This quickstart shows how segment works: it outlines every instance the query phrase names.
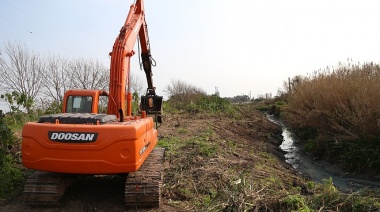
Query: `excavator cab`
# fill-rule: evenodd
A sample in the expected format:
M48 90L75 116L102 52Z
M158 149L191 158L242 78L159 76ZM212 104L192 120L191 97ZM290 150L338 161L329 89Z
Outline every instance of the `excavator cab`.
M67 113L91 113L92 111L92 106L93 100L92 96L69 96L67 102L66 109Z
M97 113L105 111L101 108L105 107L106 103L102 103L104 98L101 97L107 97L108 95L109 94L105 91L97 90L84 90L78 89L80 90L70 90L65 93L64 100L63 108L62 109L63 113Z

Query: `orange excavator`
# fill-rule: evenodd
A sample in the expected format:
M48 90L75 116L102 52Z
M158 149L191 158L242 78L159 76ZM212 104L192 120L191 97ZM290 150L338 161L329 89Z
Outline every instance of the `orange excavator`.
M152 73L152 61L146 21L143 0L137 0L131 7L125 22L115 42L111 54L109 92L102 90L70 90L65 93L63 104L62 113L42 116L37 122L26 123L22 132L22 164L27 168L35 170L27 179L24 189L24 195L25 203L31 205L61 205L60 200L72 180L78 176L118 174L127 174L125 186L125 205L133 207L159 207L163 176L163 166L164 148L155 147L158 141L157 125L161 122L162 97L157 95L153 86ZM138 39L140 43L143 68L146 75L148 87L146 94L141 98L140 113L132 115L132 95L130 91L130 59L134 54L133 47ZM100 113L100 105L99 101L104 98L108 99L107 114Z

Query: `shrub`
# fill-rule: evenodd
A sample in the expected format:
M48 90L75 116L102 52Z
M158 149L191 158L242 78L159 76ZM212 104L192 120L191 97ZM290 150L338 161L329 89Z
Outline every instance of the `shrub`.
M216 95L204 95L199 97L195 104L196 105L198 106L199 110L202 110L213 113L222 113L227 115L231 117L232 116L236 115L236 111L233 105L226 99L220 97Z
M17 147L16 139L11 129L9 128L4 120L4 115L0 113L0 199L9 198L10 194L17 189L22 182L24 177L22 172L17 166L18 157L17 152L13 152Z
M206 92L201 89L180 80L172 80L170 85L169 85L165 88L165 92L169 95L169 101L170 107L172 107L178 109L185 109L194 102L200 97L206 95Z
M279 201L283 204L287 211L297 211L308 212L313 211L307 206L305 198L302 195L298 194L294 194L296 195L289 195L284 198L281 200Z
M169 100L164 103L164 110L177 111L186 111L192 113L197 113L202 111L207 112L214 114L222 113L230 117L234 117L237 113L234 106L226 99L221 97L217 95L208 95L201 89L186 83L182 81L176 80L178 81L172 81L172 85L166 86L166 91L169 95Z

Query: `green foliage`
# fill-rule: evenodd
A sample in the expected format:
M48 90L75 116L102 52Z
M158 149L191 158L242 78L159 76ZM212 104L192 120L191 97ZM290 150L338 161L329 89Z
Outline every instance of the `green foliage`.
M280 200L280 202L284 211L345 211L349 212L354 211L378 211L380 207L379 193L378 192L362 190L348 194L341 192L335 188L331 177L328 179L323 179L323 184L317 184L311 181L307 183L307 189L313 192L313 195L306 196L301 194L301 189L293 189L293 193L289 194L285 197Z
M270 187L272 189L276 190L280 190L284 188L284 186L281 179L278 176L274 175L272 176L271 176L264 178L260 180L260 183L266 187Z
M226 142L228 147L232 148L230 149L235 149L237 146L237 142L236 142L232 140L227 140Z
M181 111L185 111L193 113L206 112L215 114L216 113L222 113L230 117L234 117L237 113L235 107L230 103L228 99L221 98L218 94L211 95L207 95L203 90L194 86L190 85L182 81L178 80L176 81L172 81L172 84L166 87L166 91L169 95L169 100L163 104L163 109L166 111L177 112Z
M135 91L134 93L133 91L132 104L132 114L138 114L139 106L140 99L139 95L137 91Z
M218 191L217 191L214 189L209 189L207 193L208 194L203 195L201 199L201 202L197 202L199 203L197 205L201 207L212 207L214 202L215 197L218 195Z
M356 192L349 194L342 193L335 188L333 184L331 176L329 179L324 179L322 186L319 187L320 191L316 194L310 197L308 201L308 205L313 208L317 210L330 211L345 211L349 212L354 211L376 211L380 210L380 203L378 194L368 193L364 190Z
M280 117L282 116L284 112L284 108L287 108L287 106L286 102L282 101L277 101L273 104L272 104L269 110L269 114L274 115L276 117Z
M308 152L313 153L317 153L321 151L322 151L319 146L320 146L318 142L311 140L306 141L303 145L303 149Z
M346 169L350 171L357 171L361 172L370 170L378 173L380 172L380 146L374 141L370 141L365 139L363 140L347 141L331 144L332 148L333 155L337 155L340 162L344 167Z
M260 111L264 112L268 112L272 106L273 105L259 104L261 105L257 105L255 108Z
M159 138L158 146L163 147L168 150L172 151L176 149L176 145L180 144L180 139L177 137L165 137L160 139Z
M236 110L230 102L226 99L220 97L216 95L205 95L200 97L196 103L200 110L202 110L215 113L223 113L230 116L234 116L236 114Z
M8 126L10 128L13 130L17 131L21 129L26 122L33 121L37 120L39 116L40 117L43 114L42 111L32 111L29 113L27 113L27 114L21 111L17 111L19 112L14 112L10 114L8 114L4 117L4 121Z
M284 115L285 109L286 107L287 109L287 103L284 101L264 101L260 103L255 107L255 108L260 111L265 112L269 112L269 114L273 115L276 117L281 117L283 113Z
M191 146L192 144L192 153L195 155L200 155L208 157L211 157L217 154L217 147L216 143L212 141L213 131L209 129L204 129L206 130L202 132L198 135L193 137L187 141Z
M179 128L181 129L178 129L178 131L180 134L184 134L188 132L188 130L183 128Z
M275 104L277 106L285 106L288 104L284 101L276 101Z
M179 195L180 195L182 199L190 199L194 198L194 194L189 188L185 187L181 188L179 188Z
M51 102L48 106L43 112L41 111L42 112L37 111L37 113L50 114L54 114L61 113L62 111L62 104L58 101L55 101Z
M25 123L29 121L33 121L38 118L37 117L41 115L42 111L36 110L38 111L32 111L33 100L25 94L21 94L15 91L13 91L13 92L0 95L0 98L3 98L10 106L10 111L8 115L3 117L4 121L10 128L14 130L21 129L24 124ZM27 112L26 114L23 110L24 108Z
M174 111L179 111L184 110L191 113L196 113L205 112L213 114L221 114L225 115L229 117L234 117L238 114L235 107L226 99L220 97L216 95L212 95L198 94L197 96L193 98L193 100L187 103L178 101L174 101L173 99L169 99L169 100L166 106L170 108L169 110Z
M29 98L25 93L20 93L16 91L12 91L14 92L2 94L0 97L9 103L10 105L11 112L21 112L21 107L25 108L28 112L29 113L33 104L33 100L30 96Z
M380 173L380 147L377 142L372 139L364 138L366 139L348 140L319 140L314 136L310 136L314 139L303 139L303 149L309 153L316 157L328 159L333 162L339 165L343 168L348 171L356 171L360 173L366 172L368 174Z
M315 127L311 126L303 126L305 127L297 128L295 132L298 137L303 140L307 140L314 139L316 138L318 134L318 130Z
M162 105L163 109L163 111L169 111L169 109L172 109L169 104L168 101L163 101Z
M203 141L197 140L195 143L197 148L198 148L200 155L202 155L208 157L214 156L217 152L216 149L217 151L216 145L207 141Z
M11 129L9 128L4 120L4 116L2 113L0 116L0 199L9 198L11 193L17 189L22 182L24 178L22 171L17 167L18 155L13 153L12 150L16 149L15 146L19 144L16 143L16 139Z
M283 204L287 211L295 211L304 212L308 212L312 211L307 205L305 197L299 194L295 194L293 195L289 195L279 201Z
M307 184L307 189L310 190L314 190L316 187L316 183L313 181L308 181Z

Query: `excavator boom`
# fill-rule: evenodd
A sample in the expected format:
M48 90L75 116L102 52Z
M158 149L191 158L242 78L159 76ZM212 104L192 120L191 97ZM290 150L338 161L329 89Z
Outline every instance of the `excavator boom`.
M110 86L109 97L116 101L109 101L108 106L108 114L114 114L120 116L131 115L130 106L125 113L125 99L131 100L131 96L127 96L130 91L130 59L135 53L133 49L138 37L139 38L142 52L141 54L144 70L146 74L148 89L151 94L155 94L155 88L153 87L152 72L151 57L149 40L144 8L143 4L143 0L137 0L135 4L130 6L130 11L123 26L122 27L115 41L112 52L110 54L111 58L110 77ZM128 107L132 102L128 102Z

